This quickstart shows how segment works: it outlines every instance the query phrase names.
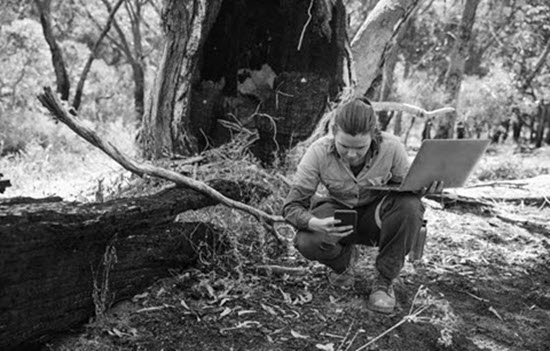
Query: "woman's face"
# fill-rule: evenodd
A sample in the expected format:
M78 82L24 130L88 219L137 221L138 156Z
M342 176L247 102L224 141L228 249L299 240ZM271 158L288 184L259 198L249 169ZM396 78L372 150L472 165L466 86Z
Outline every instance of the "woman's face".
M372 136L368 133L364 134L360 134L353 136L342 131L338 128L335 128L335 132L334 136L335 144L338 153L343 160L352 166L356 166L359 165L365 161L365 157L372 142Z

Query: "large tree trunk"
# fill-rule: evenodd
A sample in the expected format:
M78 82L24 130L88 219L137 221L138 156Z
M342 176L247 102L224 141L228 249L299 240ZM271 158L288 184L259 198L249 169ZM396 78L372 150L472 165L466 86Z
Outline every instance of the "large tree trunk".
M225 141L218 139L221 134L229 135L229 131L218 124L217 119L226 119L259 132L260 144L276 138L269 129L261 127L268 118L276 122L277 134L283 133L283 139L292 140L291 144L300 141L296 136L307 135L313 128L314 124L302 122L302 118L318 120L324 111L326 100L335 97L350 81L349 53L346 47L346 33L345 10L341 0L288 1L268 0L261 2L255 0L219 1L194 0L185 5L176 5L171 1L165 1L164 27L167 38L162 62L150 106L146 111L140 139L146 156L154 158L173 153L192 154L202 147ZM255 74L263 68L272 72L271 79L265 79L246 91L239 88L248 74ZM259 153L269 154L275 151L271 145L264 150ZM303 101L311 101L304 110ZM283 149L289 145L285 142L279 145ZM316 88L311 82L322 82ZM289 86L298 82L298 86ZM261 120L259 127L256 120Z
M397 33L392 39L391 46L388 50L382 71L382 83L379 95L378 101L391 101L393 91L394 79L394 73L398 58L398 55L401 48L401 44L409 29L413 24L413 17L419 7L417 6L402 25L400 25ZM380 111L378 114L380 124L380 128L385 131L392 119L397 113L396 111ZM395 129L398 129L398 135L400 135L400 126ZM398 121L399 125L402 121Z
M356 78L356 95L367 95L369 90L377 89L375 82L380 81L381 75L381 70L384 64L387 51L391 47L392 39L399 32L399 28L408 18L419 2L418 0L380 0L368 16L351 43L353 55L355 62L361 62L355 66Z
M145 156L154 158L175 153L190 154L206 147L227 141L235 129L256 133L259 139L252 150L264 161L270 161L277 152L281 153L309 136L326 110L326 101L335 99L344 88L352 86L354 74L347 39L345 10L342 0L259 1L253 0L219 1L193 0L184 5L165 0L164 27L167 38L163 58L149 107L146 111L140 139ZM363 95L378 76L391 41L403 21L409 17L419 0L382 0L377 4L356 34L353 50L361 64L358 68L358 92Z
M222 0L195 0L187 1L165 0L162 18L165 41L163 53L151 99L151 103L143 118L143 126L139 138L144 154L147 158L158 158L176 153L187 155L197 152L197 144L196 139L190 132L189 112L193 76L199 57L199 52L203 43L202 38L207 35L211 25L218 13Z
M451 106L456 108L458 101L460 89L464 73L465 63L469 53L470 42L477 9L480 0L466 0L460 24L452 50L449 56L449 65L445 77L445 89L447 96L446 106ZM456 111L449 113L439 122L435 138L452 138L454 134L454 129L457 116Z
M199 192L183 188L171 188L157 194L139 198L122 199L101 203L84 204L61 202L31 202L14 199L0 203L0 350L8 349L46 339L53 333L60 332L86 321L96 313L101 313L112 303L132 296L158 278L167 275L170 268L182 268L192 264L196 256L195 248L203 241L211 245L220 242L215 230L207 224L174 222L176 215L187 210L196 209L216 204L214 199ZM245 184L218 180L210 185L230 197L247 201L258 194L258 189Z

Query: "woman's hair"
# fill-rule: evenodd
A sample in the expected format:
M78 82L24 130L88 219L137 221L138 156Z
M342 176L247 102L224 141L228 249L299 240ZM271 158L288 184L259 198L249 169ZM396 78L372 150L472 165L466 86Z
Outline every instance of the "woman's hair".
M356 98L342 105L335 111L333 128L339 128L334 130L335 133L338 129L353 136L364 134L371 134L373 141L376 145L375 148L381 143L381 134L378 125L376 115L369 100L363 97L359 98Z

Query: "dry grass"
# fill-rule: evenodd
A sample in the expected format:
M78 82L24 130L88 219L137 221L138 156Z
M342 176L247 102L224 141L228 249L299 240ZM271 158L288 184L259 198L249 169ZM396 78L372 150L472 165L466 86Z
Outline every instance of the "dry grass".
M52 196L59 196L68 201L76 201L85 202L94 200L99 181L104 188L113 190L129 179L130 174L106 155L77 136L65 126L59 125L52 132L58 136L59 140L54 143L48 143L45 147L37 140L31 139L20 153L10 154L0 158L0 173L4 173L4 178L10 180L12 185L0 196L5 197L27 196L38 198ZM134 156L137 152L134 143L135 130L120 123L109 123L97 129L105 138L114 142L126 153ZM50 121L46 121L45 125L55 124Z

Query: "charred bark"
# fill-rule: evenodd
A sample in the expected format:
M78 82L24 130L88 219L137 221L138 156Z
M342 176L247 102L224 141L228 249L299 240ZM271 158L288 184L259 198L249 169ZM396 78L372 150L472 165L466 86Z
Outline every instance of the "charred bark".
M201 146L216 145L227 141L231 134L224 122L237 123L248 130L257 132L259 140L252 147L252 152L267 164L310 134L319 118L325 111L326 101L335 98L342 88L350 84L349 55L347 50L345 9L341 1L270 1L260 2L245 0L224 3L206 41L199 68L200 83L194 84L191 119L195 134L202 142Z
M304 100L317 99L319 88L310 91L301 88L293 92L302 94L292 95L275 84L288 80L284 77L302 75L306 81L328 81L328 88L323 93L323 103L316 107L315 118L324 107L325 101L335 97L351 80L349 52L347 48L345 10L342 1L284 1L268 0L261 2L251 0L229 1L214 1L196 0L187 5L175 5L167 1L164 19L167 41L150 108L144 115L144 123L140 138L143 149L148 157L154 158L173 153L189 154L219 142L216 138L224 133L217 121L231 114L238 119L258 119L252 114L279 116L276 129L284 134L287 129L284 124L292 120L309 120L310 116L295 114ZM257 90L245 92L239 90L241 72L257 71L262 67L268 67L278 79L275 83L263 84ZM282 96L289 98L283 104L297 106L285 109L293 113L289 115L278 115L267 100L272 99L277 103ZM260 137L259 144L271 142L274 134L258 130ZM295 136L303 134L301 130L283 135L283 139L299 141ZM276 151L268 144L266 154ZM236 114L234 109L239 109L242 114Z
M156 279L167 275L170 268L183 268L192 265L197 256L199 246L213 248L223 245L216 229L204 223L174 223L176 215L187 210L196 209L215 204L215 200L196 191L182 188L171 188L155 195L138 198L112 200L104 203L81 204L55 201L38 203L19 200L6 205L0 201L0 349L9 349L48 339L53 334L85 322L97 312L109 307L111 303L133 296ZM246 201L263 195L257 189L246 184L218 180L211 185L228 196ZM102 291L106 297L103 301L96 298Z

